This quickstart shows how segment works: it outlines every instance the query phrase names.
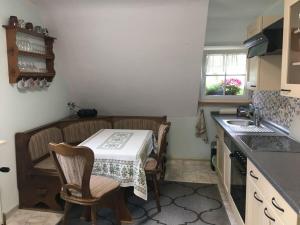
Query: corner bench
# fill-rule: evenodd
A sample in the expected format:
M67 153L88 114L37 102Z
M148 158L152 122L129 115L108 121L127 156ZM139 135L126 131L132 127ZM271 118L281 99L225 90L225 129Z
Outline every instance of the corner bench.
M63 142L73 145L77 145L101 129L143 129L152 130L157 137L160 125L167 122L166 116L160 117L123 116L104 116L100 117L82 119L76 118L70 118L55 122L36 128L24 132L20 132L15 135L16 149L17 177L19 196L19 208L43 208L58 211L62 210L61 205L59 202L59 197L61 186L57 172L54 163L50 157L48 146L50 142L58 143Z

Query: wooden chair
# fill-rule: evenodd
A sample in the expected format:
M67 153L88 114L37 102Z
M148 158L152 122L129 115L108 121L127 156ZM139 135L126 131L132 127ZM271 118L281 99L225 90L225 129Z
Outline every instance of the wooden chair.
M159 184L161 180L164 176L165 170L165 158L167 143L166 137L169 130L171 124L169 123L165 123L160 125L158 133L157 150L156 154L155 155L148 158L145 165L145 170L146 174L152 181L155 194L157 208L160 213L161 210L160 201L160 197Z
M67 224L68 214L71 204L77 204L90 207L91 213L92 225L96 225L96 219L97 206L109 203L116 212L117 219L117 223L120 224L120 209L119 205L126 204L123 202L125 198L120 198L117 193L119 188L119 182L107 177L91 175L94 162L94 154L92 150L86 147L74 147L63 143L57 144L50 143L50 153L52 156L59 174L60 180L62 185L61 198L65 200L65 208L64 212L63 225Z

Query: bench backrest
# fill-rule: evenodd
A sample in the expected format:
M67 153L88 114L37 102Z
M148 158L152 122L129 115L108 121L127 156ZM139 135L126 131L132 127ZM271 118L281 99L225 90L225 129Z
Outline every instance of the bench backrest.
M116 129L128 129L147 130L152 130L157 138L160 125L165 122L166 122L166 117L114 117L113 120L113 128Z
M65 142L71 144L78 144L80 143L98 131L102 129L110 129L112 128L112 124L110 121L106 120L99 119L97 120L90 120L78 122L73 123L68 125L62 129Z
M59 143L63 142L63 137L62 133L60 129L56 127L51 127L40 131L32 135L29 141L28 147L31 159L33 161L37 160L43 157L48 154L49 154L49 150L48 145L50 142Z

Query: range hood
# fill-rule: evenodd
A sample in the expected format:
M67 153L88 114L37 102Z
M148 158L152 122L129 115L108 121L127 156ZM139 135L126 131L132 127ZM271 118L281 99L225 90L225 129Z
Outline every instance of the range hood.
M248 49L248 53L247 58L251 58L255 56L272 55L278 55L282 53L283 28L283 18L264 28L262 32L248 39L243 43Z

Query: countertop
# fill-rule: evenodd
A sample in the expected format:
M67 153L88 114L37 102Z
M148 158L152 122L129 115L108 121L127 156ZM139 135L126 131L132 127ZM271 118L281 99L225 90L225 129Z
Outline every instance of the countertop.
M250 133L235 133L229 129L229 126L222 120L227 119L234 119L241 118L234 115L222 115L212 114L213 119L224 129L226 133L230 136L240 149L265 177L282 196L297 213L300 214L300 153L278 152L259 152L253 151L246 145L245 145L237 135L246 134ZM282 133L274 127L266 125L271 128L278 134L285 135Z

